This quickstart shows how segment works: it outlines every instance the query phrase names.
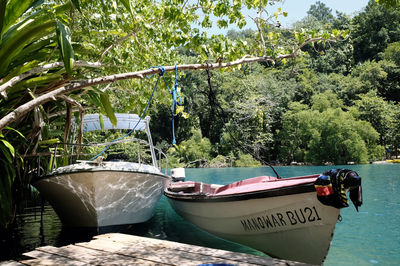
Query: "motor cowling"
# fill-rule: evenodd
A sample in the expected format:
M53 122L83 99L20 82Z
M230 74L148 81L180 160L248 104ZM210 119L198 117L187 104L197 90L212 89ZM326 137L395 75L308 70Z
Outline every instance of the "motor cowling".
M343 208L349 206L347 197L346 192L349 191L350 199L353 203L358 212L358 207L362 205L362 193L361 178L355 171L347 169L332 169L321 174L315 182L315 187L317 192L317 196L321 203L338 208Z
M174 168L172 169L171 170L171 176L173 181L175 182L180 181L184 181L185 179L185 168Z

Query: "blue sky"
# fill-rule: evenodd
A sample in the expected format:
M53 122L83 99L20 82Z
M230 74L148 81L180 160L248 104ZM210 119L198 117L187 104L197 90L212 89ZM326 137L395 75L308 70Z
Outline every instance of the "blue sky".
M279 20L284 27L289 27L295 22L300 20L305 17L307 12L312 4L316 4L317 0L284 0L283 3L278 3L267 10L272 14L280 7L282 11L289 12L287 17L280 16ZM361 11L367 4L370 0L319 0L327 6L332 9L333 16L337 11L345 13L349 15L354 15ZM239 29L232 26L227 29L219 29L215 26L212 30L207 30L208 33L215 34L222 34L226 33L230 29ZM257 29L255 25L251 19L247 19L248 23L245 28ZM248 13L244 15L256 16L254 14Z
M309 9L312 4L315 4L316 0L285 0L283 4L278 4L275 6L281 6L282 10L288 12L288 17L281 20L284 26L289 26L293 23L301 19L306 16L306 13ZM332 9L334 15L336 14L336 10L347 14L352 15L362 10L367 4L370 0L322 0L323 3Z

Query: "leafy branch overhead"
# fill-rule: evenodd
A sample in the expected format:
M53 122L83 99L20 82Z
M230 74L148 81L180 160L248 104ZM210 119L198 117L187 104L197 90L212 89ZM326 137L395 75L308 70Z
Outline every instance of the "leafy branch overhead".
M217 25L221 27L234 23L241 27L245 22L241 11L242 7L258 9L259 23L269 1L247 1L230 5L224 1L200 1L190 5L183 1L166 1L162 3L120 1L120 5L113 3L111 11L104 6L104 1L99 4L83 1L74 1L74 6L80 8L81 13L74 12L72 16L78 16L78 23L72 23L68 13L74 7L68 2L60 6L43 6L35 11L29 9L37 3L33 0L30 6L20 10L20 17L14 26L2 34L1 53L3 68L0 90L4 103L11 105L14 110L3 113L0 123L0 130L11 123L21 119L37 106L56 99L55 96L66 94L91 86L108 83L124 79L141 78L152 71L142 70L152 65L180 60L172 50L179 47L184 47L198 54L199 62L207 62L213 58L219 64L213 64L210 69L229 67L249 62L285 60L299 56L302 47L308 43L334 41L346 37L347 32L335 30L331 33L302 30L294 33L292 40L288 43L281 43L281 35L267 21L279 17L277 13L257 25L264 28L259 33L260 42L245 41L240 39L233 41L221 35L208 37L192 24L210 27L212 23L205 23L211 14L219 18ZM97 72L81 70L82 66L97 66L101 64L78 61L74 69L75 57L91 60L100 58L106 57L101 68ZM15 102L26 88L33 89L34 99ZM113 116L107 97L102 96L106 108L100 107L108 116ZM177 67L182 70L205 69L194 64ZM63 66L58 62L51 63L51 68L46 62L61 59ZM205 15L204 20L199 19L198 9ZM13 9L13 2L9 2L5 10ZM140 70L135 72L125 72L131 68ZM95 11L91 17L86 10ZM94 31L87 31L88 26L93 27ZM102 47L109 45L105 51L101 51ZM99 105L99 101L91 104ZM223 20L228 15L229 20ZM20 45L19 40L25 40ZM79 94L74 96L79 100ZM122 52L123 57L118 56ZM166 71L172 70L167 67Z

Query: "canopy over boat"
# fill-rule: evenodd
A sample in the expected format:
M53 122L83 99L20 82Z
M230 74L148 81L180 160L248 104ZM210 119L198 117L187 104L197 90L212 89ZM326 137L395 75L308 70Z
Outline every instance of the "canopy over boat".
M117 113L115 115L117 119L117 125L115 126L113 125L108 117L102 114L102 118L105 130L114 129L133 129L142 131L146 131L148 127L150 119L148 116L142 119L136 114L129 114ZM83 125L83 133L102 130L100 118L100 114L88 114L84 116Z

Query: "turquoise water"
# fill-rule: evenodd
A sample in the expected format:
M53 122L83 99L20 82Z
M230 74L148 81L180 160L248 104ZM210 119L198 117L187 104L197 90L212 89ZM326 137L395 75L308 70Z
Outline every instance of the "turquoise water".
M281 176L287 177L319 173L332 168L347 168L357 171L362 178L364 202L357 213L353 205L343 209L341 213L343 220L337 223L331 247L324 265L400 265L400 164L384 165L321 166L316 167L304 166L275 167ZM26 213L18 217L18 224L11 236L1 237L2 244L0 260L18 256L22 252L31 250L38 246L47 245L61 246L76 242L90 240L97 232L84 232L63 228L55 213L50 207L46 207L42 221L37 211ZM205 232L180 218L169 205L164 196L157 206L156 212L153 218L146 223L104 230L99 233L112 231L162 239L203 246L259 255L264 254L244 246L223 240ZM274 175L270 168L263 167L261 168L190 169L186 170L187 180L204 181L202 182L225 184L243 179L261 175Z
M341 211L342 221L337 223L332 243L324 265L371 265L375 264L386 265L400 265L400 164L391 164L389 165L369 165L337 166L333 168L346 168L354 170L362 177L363 193L363 204L357 212L352 204ZM160 205L161 209L157 211L156 219L162 219L159 215L164 216L164 225L169 238L176 241L260 255L261 253L240 245L235 245L218 239L183 221L174 212L164 198ZM213 183L229 183L242 179L262 175L274 175L270 168L229 168L227 169L188 169L186 173L187 179ZM284 177L304 175L323 172L334 167L320 166L316 167L302 166L293 166L289 167L276 167L279 174Z

